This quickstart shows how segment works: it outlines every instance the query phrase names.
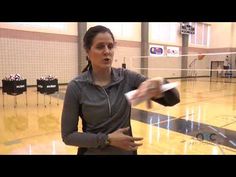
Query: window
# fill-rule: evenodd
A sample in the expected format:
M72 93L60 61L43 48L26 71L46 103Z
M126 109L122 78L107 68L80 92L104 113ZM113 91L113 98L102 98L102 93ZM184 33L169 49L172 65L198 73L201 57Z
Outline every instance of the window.
M195 27L195 34L190 35L189 39L191 44L199 45L208 47L209 45L209 37L210 29L210 25L208 24L193 22L191 23L190 24L190 25Z
M150 23L150 33L149 31L150 37L150 42L159 42L166 43L164 42L171 43L176 43L177 33L177 25L179 24L172 22L157 22L153 23L154 22Z
M66 24L65 23L51 22L10 22L9 24L21 27L34 28L49 29L53 29L64 30L66 26Z

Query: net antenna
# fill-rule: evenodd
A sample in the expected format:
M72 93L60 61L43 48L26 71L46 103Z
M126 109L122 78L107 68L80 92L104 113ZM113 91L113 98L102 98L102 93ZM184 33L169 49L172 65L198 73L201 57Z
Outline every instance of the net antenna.
M126 57L123 58L122 68L126 69Z

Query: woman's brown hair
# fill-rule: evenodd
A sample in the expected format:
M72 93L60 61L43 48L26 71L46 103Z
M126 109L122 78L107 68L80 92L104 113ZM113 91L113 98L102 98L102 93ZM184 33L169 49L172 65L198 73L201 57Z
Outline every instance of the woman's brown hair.
M111 36L113 40L114 41L115 41L114 36L109 28L106 27L101 25L97 25L97 26L92 27L88 29L84 36L83 41L83 46L86 51L89 51L93 43L93 39L95 38L98 33L103 33L108 32ZM82 73L88 70L92 67L91 62L88 57L87 55L86 59L88 62L87 66L82 70Z

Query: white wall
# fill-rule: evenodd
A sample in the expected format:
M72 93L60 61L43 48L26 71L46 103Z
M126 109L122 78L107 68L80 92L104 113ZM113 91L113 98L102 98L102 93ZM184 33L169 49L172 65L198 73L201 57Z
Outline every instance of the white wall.
M19 30L30 31L41 32L58 34L75 35L77 35L78 34L77 29L77 22L0 22L0 28L14 29Z
M135 70L134 67L133 65L132 67L132 62L135 62L135 66L140 66L140 60L137 60L133 61L133 56L140 56L141 54L141 49L136 47L135 48L133 47L134 48L126 47L117 47L115 50L114 58L113 62L113 66L116 67L121 67L124 62L126 63L126 66L128 69Z
M123 40L132 41L136 41L140 42L141 40L141 23L139 22L88 22L87 25L88 29L89 28L96 25L102 25L108 27L112 32L115 38L115 40Z
M231 27L232 23L230 22L214 22L216 23L211 23L211 31L210 44L210 48L230 48L232 43L232 29Z
M232 31L232 47L231 45L232 48L236 48L236 23L234 22L233 21L231 29Z
M182 46L182 37L180 33L180 23L174 22L150 22L149 25L149 41L150 43L163 44L178 46Z

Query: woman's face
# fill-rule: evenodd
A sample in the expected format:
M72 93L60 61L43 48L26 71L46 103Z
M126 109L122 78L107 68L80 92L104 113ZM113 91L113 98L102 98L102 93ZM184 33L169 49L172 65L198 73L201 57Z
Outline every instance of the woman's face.
M91 48L87 51L89 59L90 59L93 69L103 69L110 68L112 64L114 53L114 42L111 36L108 32L104 32L106 33L98 33L93 40L93 42Z

